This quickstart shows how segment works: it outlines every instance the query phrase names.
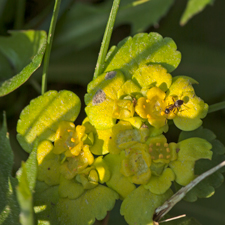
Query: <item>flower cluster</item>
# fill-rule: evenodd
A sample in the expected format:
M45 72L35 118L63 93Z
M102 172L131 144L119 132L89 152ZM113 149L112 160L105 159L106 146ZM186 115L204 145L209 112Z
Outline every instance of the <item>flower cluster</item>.
M75 127L74 123L62 121L59 126L56 132L56 138L53 146L50 141L44 141L40 143L37 151L37 155L39 167L38 174L38 180L43 181L50 186L59 184L60 194L63 198L68 195L68 190L64 185L69 185L68 181L73 181L73 187L80 190L71 194L77 193L76 194L78 198L80 193L81 195L85 189L91 189L95 187L100 183L106 182L109 178L110 174L107 166L103 161L101 156L95 159L90 149L90 145L87 144L89 138L91 137L85 132L86 128L82 124Z
M190 77L182 76L173 77L160 65L146 65L141 67L132 75L132 79L126 80L125 77L121 71L113 71L104 73L88 85L88 93L85 97L85 101L87 105L86 112L91 123L98 129L107 129L113 127L118 120L128 121L135 127L140 128L144 124L149 124L151 127L159 129L167 126L167 120L172 119L179 129L187 131L197 129L202 123L201 119L206 116L208 109L208 105L203 100L196 96L192 83L198 83Z
M129 39L107 58L112 60L105 67L105 72L89 83L85 97L87 117L82 124L77 126L65 119L58 123L53 138L42 138L37 149L38 169L38 181L45 186L36 193L45 192L49 187L56 197L49 204L48 210L54 209L55 216L60 223L67 224L93 224L96 219L103 219L113 207L117 198L122 199L121 213L129 224L153 224L153 211L172 195L171 184L175 183L184 186L193 180L196 176L194 169L196 162L200 159L212 159L212 144L200 136L187 137L176 142L167 141L166 134L169 130L169 120L172 120L176 127L183 131L191 131L200 127L208 109L208 105L196 95L192 85L198 83L193 79L186 76L180 76L174 77L170 74L171 68L177 66L180 59L180 53L176 51L174 43L170 39L163 43L161 36L154 34L145 34L137 36L141 39L146 37L149 39L151 55L146 59L139 55L144 55L139 48L135 53L136 61L129 62L129 58L122 59L124 55L123 48L127 49L126 45L135 45L139 38ZM155 42L163 49L160 53L152 53ZM141 205L137 211L136 205ZM165 51L168 55L162 56ZM39 201L44 202L45 198Z

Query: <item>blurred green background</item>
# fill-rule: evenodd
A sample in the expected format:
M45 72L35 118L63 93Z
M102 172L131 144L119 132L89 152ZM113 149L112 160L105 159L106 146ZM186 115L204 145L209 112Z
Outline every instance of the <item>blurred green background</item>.
M172 75L184 75L191 76L199 82L195 87L197 95L210 105L225 100L225 12L225 0L215 0L212 5L206 6L204 10L189 20L185 25L181 26L180 22L188 0L155 0L134 2L129 0L122 0L118 14L110 45L116 45L127 36L134 35L139 32L158 32L164 37L171 37L177 45L178 49L182 54L182 61ZM50 61L48 81L48 90L61 90L66 89L75 92L80 98L84 107L83 97L86 92L86 86L92 79L102 38L112 3L108 0L86 0L82 1L62 0ZM8 35L7 30L28 29L48 30L54 4L54 0L0 0L0 35ZM12 93L0 98L0 109L6 111L11 144L15 155L14 173L21 166L21 160L27 159L27 154L21 149L16 140L16 126L21 110L34 98L40 95L39 89L41 84L42 68L39 68L26 83ZM210 199L201 199L194 203L181 202L170 213L175 216L182 214L195 217L201 224L208 225L214 224L225 225L225 185L222 185ZM208 115L204 120L204 127L212 130L220 141L225 144L224 134L225 130L225 109ZM119 218L119 201L110 216L109 224L126 224L121 216ZM5 67L7 63L0 53L0 81L4 81L9 76ZM179 132L175 127L171 127L168 137L169 141L177 141ZM80 124L85 116L83 108L76 123Z

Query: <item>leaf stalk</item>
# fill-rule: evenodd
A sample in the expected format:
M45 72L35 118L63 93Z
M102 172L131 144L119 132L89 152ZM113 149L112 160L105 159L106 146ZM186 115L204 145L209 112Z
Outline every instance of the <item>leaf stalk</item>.
M217 103L216 103L212 105L209 106L208 114L209 113L217 111L224 109L225 109L225 101Z
M120 0L114 0L113 3L109 18L107 24L102 42L96 66L93 79L97 78L103 71L104 67L103 67L106 55L108 51L110 41L112 33L113 28L118 10L120 2Z
M47 73L49 64L50 54L52 46L53 38L56 24L59 11L61 0L55 0L55 3L52 17L49 30L47 42L46 50L44 58L43 68L42 81L42 95L44 94L47 88Z

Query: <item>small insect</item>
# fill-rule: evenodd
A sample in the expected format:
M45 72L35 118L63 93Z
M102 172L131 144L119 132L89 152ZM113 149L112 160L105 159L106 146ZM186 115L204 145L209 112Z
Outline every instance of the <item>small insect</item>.
M179 111L179 108L183 105L184 101L182 100L176 100L178 101L174 101L174 104L168 105L165 110L164 113L167 114L169 114L172 110L174 113L174 109L175 110Z

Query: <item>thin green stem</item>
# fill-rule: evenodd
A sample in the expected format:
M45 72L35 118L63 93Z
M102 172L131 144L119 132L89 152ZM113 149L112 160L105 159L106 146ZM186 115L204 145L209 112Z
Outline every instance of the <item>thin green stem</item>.
M47 88L47 70L48 70L50 54L52 45L55 28L59 11L61 0L55 0L55 3L52 17L49 30L47 42L46 50L44 58L43 68L42 81L42 94L44 94Z
M108 49L112 33L112 32L116 17L120 2L120 0L114 0L110 14L105 31L99 54L95 70L94 77L93 77L94 79L102 73L104 63L105 59Z
M217 111L224 109L225 109L225 101L217 103L216 103L212 105L209 106L208 114L209 113Z

